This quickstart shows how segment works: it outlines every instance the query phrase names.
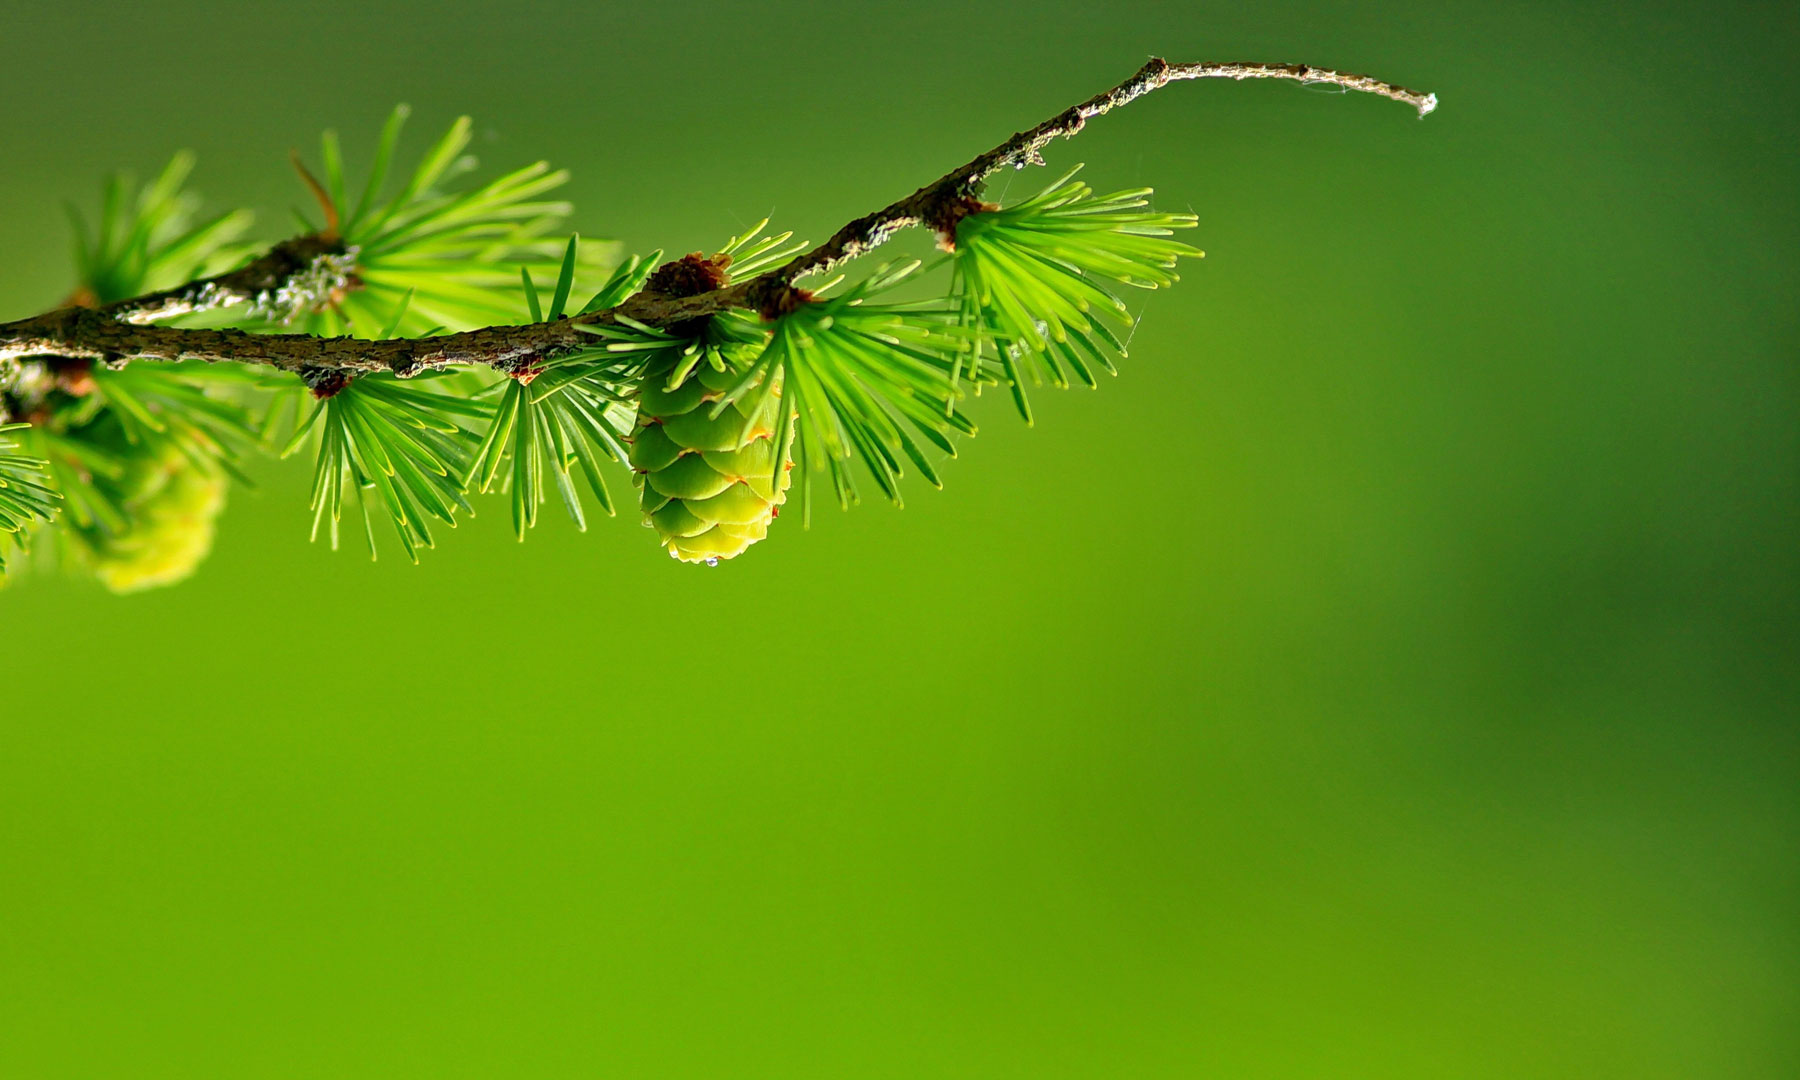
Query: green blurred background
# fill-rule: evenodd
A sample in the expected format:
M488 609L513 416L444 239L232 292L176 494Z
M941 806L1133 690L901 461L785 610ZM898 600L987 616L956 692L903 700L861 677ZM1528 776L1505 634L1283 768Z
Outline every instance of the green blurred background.
M0 5L0 317L53 305L72 274L58 202L92 204L105 169L155 170L179 146L199 152L198 186L218 204L256 205L271 236L303 198L283 158L334 124L363 152L396 100L416 106L413 145L461 111L475 113L484 162L568 164L582 232L677 252L711 246L764 213L814 239L1134 70L1145 58L1305 60L1438 91L1439 114L1275 84L1181 84L1096 123L1051 164L1087 161L1096 187L1155 185L1165 209L1193 208L1208 258L1150 302L1123 375L1096 393L1042 394L1029 432L996 396L942 492L779 527L745 558L713 570L677 565L629 518L577 535L555 516L520 548L496 508L415 567L308 545L304 464L266 467L262 492L236 496L211 563L187 586L123 600L56 577L17 582L0 600L9 661L0 713L0 1076L1777 1077L1800 1075L1799 377L1800 89L1782 67L1800 48L1795 5L896 3L746 5L308 4Z

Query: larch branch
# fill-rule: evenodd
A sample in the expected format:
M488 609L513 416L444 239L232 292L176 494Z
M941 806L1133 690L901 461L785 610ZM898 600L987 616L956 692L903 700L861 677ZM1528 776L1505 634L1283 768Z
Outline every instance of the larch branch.
M1078 134L1088 121L1173 82L1202 78L1294 80L1374 94L1414 107L1422 118L1436 108L1437 98L1365 76L1303 65L1228 62L1175 64L1153 58L1128 80L1022 132L888 207L852 221L823 243L781 267L716 290L681 299L641 291L616 308L535 324L493 327L425 338L384 340L176 328L140 324L200 309L247 303L282 318L321 305L333 289L352 285L355 253L329 236L309 236L287 241L238 271L94 310L67 308L0 326L0 361L44 355L112 363L133 359L223 361L267 365L315 380L325 375L388 372L402 376L454 365L485 365L508 374L592 344L592 339L575 328L580 324L614 322L621 314L651 326L665 326L739 307L774 315L791 305L798 278L830 270L879 246L899 230L918 225L953 225L958 207L973 199L983 181L1003 168L1042 163L1041 150L1053 140Z
M1005 167L1042 163L1041 152L1053 139L1076 136L1090 119L1127 104L1171 82L1207 78L1247 79L1270 78L1339 86L1346 90L1371 93L1413 106L1421 118L1436 109L1436 94L1422 94L1366 76L1304 65L1225 62L1173 64L1153 57L1132 78L1008 139L1000 145L892 205L848 224L829 240L767 276L788 285L804 274L826 272L874 248L903 228L934 222L954 201L974 196L982 181Z
M260 257L234 271L104 306L98 309L116 319L133 323L147 323L200 311L246 304L257 314L281 321L323 305L334 291L348 287L357 252L344 246L335 236L311 234L280 242Z

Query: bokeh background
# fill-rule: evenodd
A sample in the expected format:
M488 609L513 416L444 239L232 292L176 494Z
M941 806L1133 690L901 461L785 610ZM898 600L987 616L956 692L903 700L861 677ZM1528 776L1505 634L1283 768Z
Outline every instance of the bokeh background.
M93 206L104 170L151 171L186 146L215 205L255 205L271 238L304 200L283 159L333 125L363 154L395 101L415 106L414 139L469 111L493 168L547 157L574 169L579 228L640 250L708 248L764 213L814 239L1134 70L1146 57L1297 60L1378 74L1443 96L1438 115L1281 84L1181 84L1096 123L1051 162L1087 161L1097 187L1156 185L1163 207L1194 209L1209 257L1149 303L1124 374L1095 393L1041 394L1032 431L996 396L942 492L781 525L745 558L713 570L673 564L629 517L578 535L555 515L521 548L497 505L416 567L308 545L304 464L264 467L261 493L237 495L209 567L185 587L121 600L80 582L35 577L0 595L0 1073L7 1076L1776 1077L1800 1075L1799 377L1796 320L1800 13L1793 4L938 2L755 5L390 3L54 5L3 0L0 19L0 315L17 318L55 303L72 273L59 202Z

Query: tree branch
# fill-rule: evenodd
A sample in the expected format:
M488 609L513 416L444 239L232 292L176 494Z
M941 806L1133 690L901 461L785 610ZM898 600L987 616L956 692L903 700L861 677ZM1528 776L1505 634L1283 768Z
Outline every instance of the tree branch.
M1088 121L1175 81L1209 78L1247 79L1272 78L1338 86L1348 90L1371 93L1413 106L1422 118L1437 107L1436 94L1422 94L1366 76L1303 65L1220 62L1173 64L1153 57L1131 78L1010 139L900 201L846 225L828 241L766 276L786 286L803 275L828 271L882 244L897 230L920 224L933 224L955 216L954 203L975 196L981 182L1004 167L1043 163L1041 152L1054 138L1076 136Z
M1077 135L1089 120L1177 80L1270 78L1327 84L1378 95L1413 106L1422 118L1436 107L1436 98L1364 76L1301 65L1242 63L1173 64L1153 58L1129 80L1013 137L907 197L844 226L832 238L785 265L742 282L687 298L642 291L616 308L543 323L493 327L427 338L382 340L173 328L137 324L205 308L247 303L283 317L320 305L332 290L348 285L356 252L315 235L287 241L239 271L91 311L71 307L0 326L0 361L43 355L112 363L131 359L225 361L266 365L301 375L317 386L330 376L388 372L403 376L453 365L484 365L508 373L592 343L576 325L615 322L620 314L653 326L665 326L735 308L750 308L771 316L790 308L799 293L792 284L802 276L826 272L877 247L901 229L926 224L951 233L985 179L1005 167L1042 163L1041 150L1055 138Z
M333 373L355 375L387 372L403 377L455 365L483 365L510 375L539 361L595 345L594 338L575 329L580 324L615 323L620 313L651 325L667 325L744 306L745 285L739 284L697 296L678 299L642 292L615 308L543 323L496 326L430 337L375 340L350 337L322 337L306 334L262 334L236 330L194 329L125 323L93 309L65 308L0 327L0 359L45 356L110 363L126 360L233 362L267 366L301 375L311 382Z
M100 310L115 319L133 323L147 323L180 315L247 303L254 314L282 321L324 304L335 290L347 288L357 252L335 238L314 234L283 241L259 258L234 271L104 306Z

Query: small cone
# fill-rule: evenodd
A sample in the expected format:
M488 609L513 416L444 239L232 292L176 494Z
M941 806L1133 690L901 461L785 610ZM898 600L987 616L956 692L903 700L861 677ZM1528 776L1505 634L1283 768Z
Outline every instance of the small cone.
M178 583L190 576L211 552L217 518L225 506L227 480L223 475L197 467L172 448L150 453L132 462L120 486L131 527L122 532L110 533L95 529L80 529L77 533L86 547L86 563L93 574L110 592L129 593Z
M640 506L669 554L686 562L708 562L735 557L764 536L786 497L791 460L776 461L778 420L783 414L780 373L764 377L713 419L713 407L740 378L744 369L718 371L704 364L673 391L664 387L673 362L644 375L630 458L641 489Z

